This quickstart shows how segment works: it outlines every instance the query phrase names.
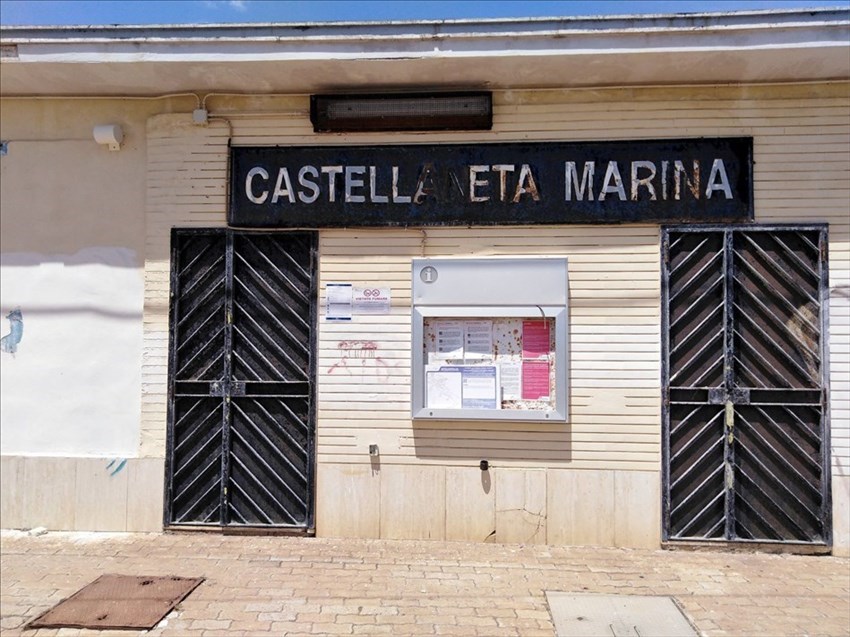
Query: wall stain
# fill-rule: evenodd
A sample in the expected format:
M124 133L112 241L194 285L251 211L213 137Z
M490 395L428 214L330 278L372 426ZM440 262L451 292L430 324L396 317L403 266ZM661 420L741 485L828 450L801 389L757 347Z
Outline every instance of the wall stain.
M17 351L18 346L22 339L23 329L23 322L21 308L17 307L10 312L6 317L9 321L10 325L10 333L0 338L0 349L4 352L12 354L13 358Z

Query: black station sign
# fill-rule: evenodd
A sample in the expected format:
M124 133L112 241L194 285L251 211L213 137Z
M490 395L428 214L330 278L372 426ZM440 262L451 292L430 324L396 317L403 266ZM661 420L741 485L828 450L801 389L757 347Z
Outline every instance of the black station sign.
M527 142L517 143L368 146L232 147L229 225L240 227L310 228L372 226L489 225L717 222L745 222L753 220L752 163L753 138L712 138L708 139L640 140L601 142Z

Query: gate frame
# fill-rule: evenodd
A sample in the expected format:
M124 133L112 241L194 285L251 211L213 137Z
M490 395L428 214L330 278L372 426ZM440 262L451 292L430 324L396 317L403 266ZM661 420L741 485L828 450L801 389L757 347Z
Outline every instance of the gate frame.
M662 470L661 515L662 545L681 547L691 545L704 546L721 545L725 546L806 547L833 549L833 531L831 463L831 439L829 351L829 223L788 224L753 224L710 224L664 225L660 226L661 314L661 360ZM692 539L671 538L669 526L670 502L670 464L669 337L669 275L666 259L669 254L670 233L724 232L724 279L729 277L729 269L726 264L727 243L732 236L725 231L745 231L768 232L791 231L816 231L820 233L819 252L820 283L819 296L821 311L820 365L821 383L822 437L821 448L824 538L823 543L786 541L761 539L757 540L716 538ZM727 300L731 291L727 284L725 292Z
M317 478L316 440L317 436L317 389L319 309L318 301L319 281L319 269L318 230L270 229L248 229L225 227L172 227L170 232L169 261L169 286L167 391L166 444L164 463L164 486L163 531L202 531L228 534L249 533L272 534L315 535L315 521ZM225 311L232 313L232 286L233 274L232 239L234 234L270 235L299 234L309 237L311 262L310 309L310 367L308 371L310 400L308 414L309 426L307 447L307 472L311 480L307 492L307 513L305 526L279 525L246 525L225 523L211 524L171 522L172 506L172 458L169 452L174 446L174 394L176 366L176 318L179 299L176 294L177 270L177 236L205 235L209 236L224 235L226 239L225 270ZM229 442L229 423L222 430L222 468L220 473L222 481L222 507L226 502L226 480L228 476L225 467L224 450ZM231 330L226 330L225 335L225 349L231 349ZM226 519L226 509L222 508L222 518ZM223 418L227 419L226 411Z

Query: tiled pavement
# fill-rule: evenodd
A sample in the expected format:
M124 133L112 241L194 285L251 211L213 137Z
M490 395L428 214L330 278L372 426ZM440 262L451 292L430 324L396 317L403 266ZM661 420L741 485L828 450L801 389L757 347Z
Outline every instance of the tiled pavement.
M203 576L207 578L164 623L146 634L154 636L205 635L370 635L551 636L555 633L543 591L673 596L704 635L850 635L850 560L843 558L746 553L632 550L412 541L343 540L288 537L225 536L209 534L101 534L53 533L34 538L18 532L4 532L0 546L0 611L3 635L136 635L137 631L23 630L23 624L102 574Z

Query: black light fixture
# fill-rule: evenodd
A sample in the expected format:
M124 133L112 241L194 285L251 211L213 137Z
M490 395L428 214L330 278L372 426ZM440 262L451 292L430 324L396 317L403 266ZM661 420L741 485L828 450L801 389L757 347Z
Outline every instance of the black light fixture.
M433 131L446 130L490 130L492 126L492 94L488 92L455 92L451 93L367 94L311 95L311 119L315 132Z

